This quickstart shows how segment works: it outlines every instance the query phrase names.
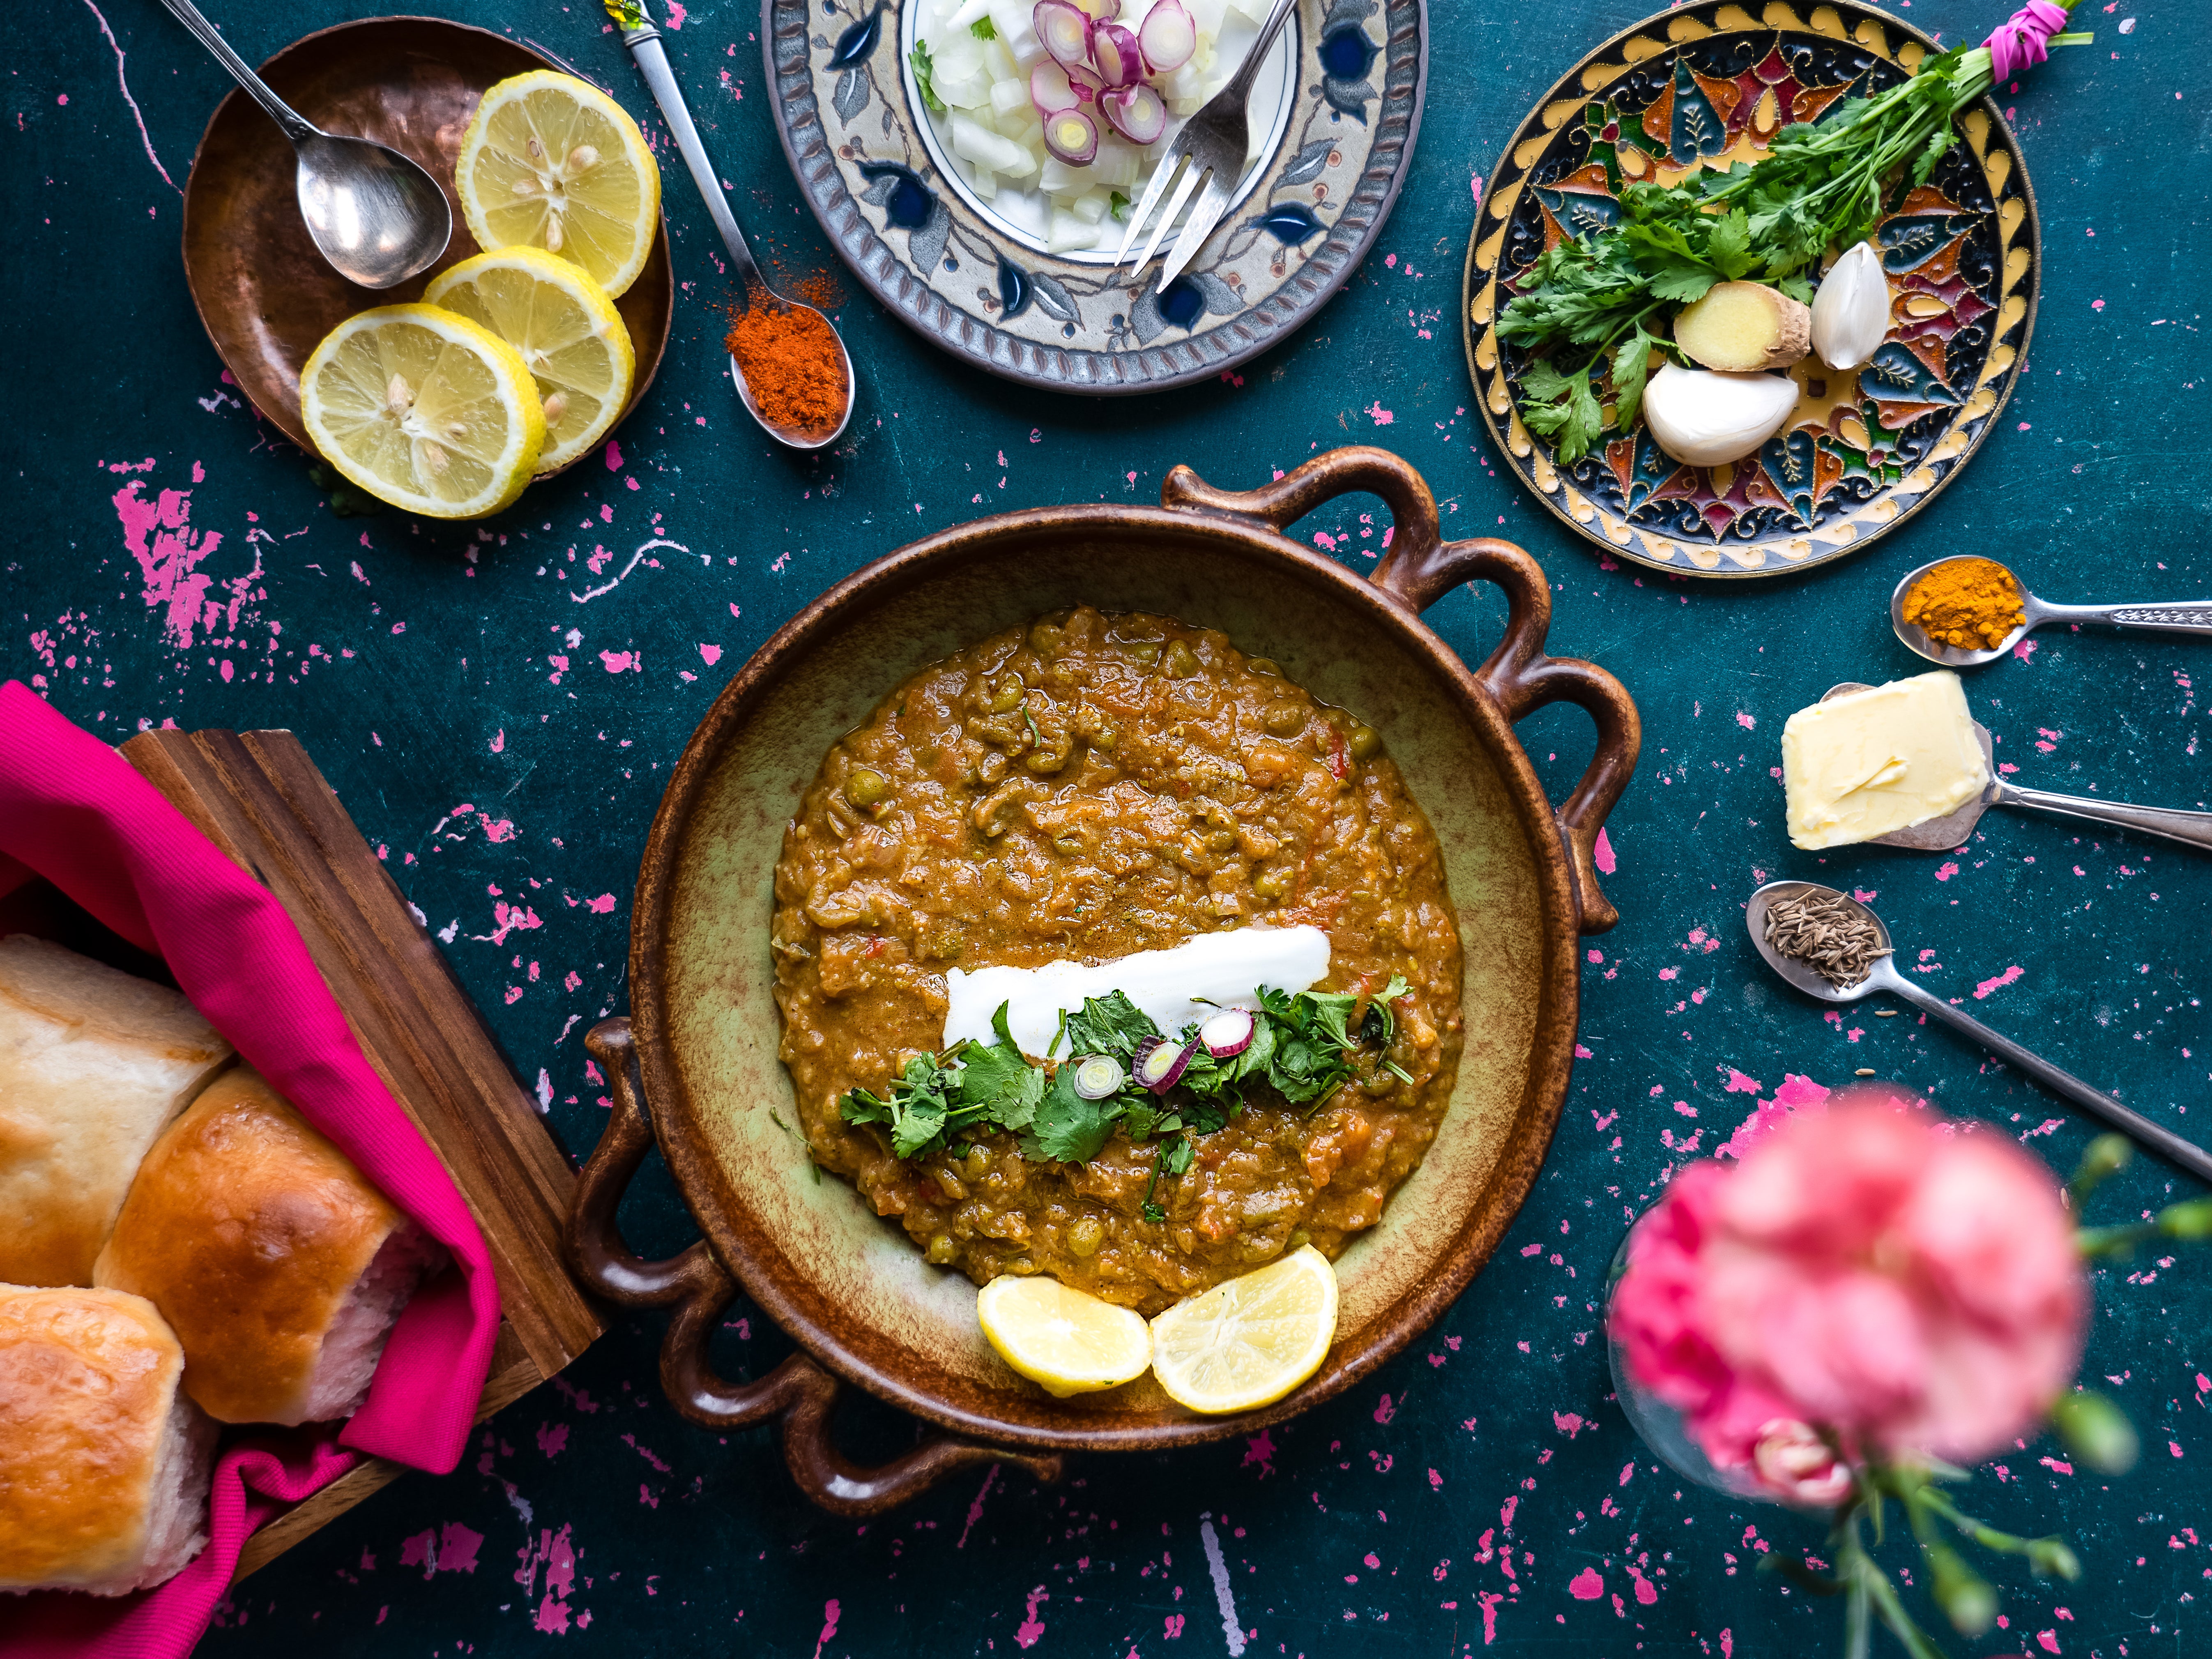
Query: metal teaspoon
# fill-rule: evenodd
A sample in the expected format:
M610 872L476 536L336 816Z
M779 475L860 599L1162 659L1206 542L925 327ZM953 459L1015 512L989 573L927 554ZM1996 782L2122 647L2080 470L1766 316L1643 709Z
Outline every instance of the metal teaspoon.
M1885 952L1892 947L1889 933L1874 911L1837 890L1810 882L1784 880L1766 884L1751 895L1747 909L1747 926L1754 947L1771 969L1795 988L1825 1002L1849 1005L1879 991L1899 997L1965 1034L2021 1073L2201 1179L2212 1182L2212 1155L1978 1021L1898 971L1890 955L1876 957L1867 977L1853 986L1839 988L1802 960L1784 956L1765 938L1767 908L1775 901L1803 894L1837 900L1859 912L1874 927Z
M768 295L778 305L821 314L818 310L778 293L765 280L732 214L668 62L659 32L645 10L643 0L624 0L625 25L621 34L659 108L728 253L744 303L750 305L757 294ZM833 429L820 436L773 424L763 415L734 354L729 357L730 374L742 402L763 430L787 446L802 451L817 451L836 441L848 425L854 404L854 379L850 356L834 326L825 316L822 319L838 343L844 398L843 410Z
M2212 812L2154 808L2094 798L2063 795L2015 785L1999 776L1993 759L1993 745L1988 729L1977 720L1973 726L1990 779L1980 795L1949 815L1871 839L1872 843L1917 851L1948 851L1966 844L1984 809L1996 805L2025 807L2153 835L2206 850L2212 850ZM1872 688L1860 683L1844 683L1830 688L1820 701Z
M1906 592L1925 574L1948 564L1982 556L1959 556L1926 564L1905 574L1894 590L1890 606L1893 631L1907 648L1931 661L1954 667L1978 665L2001 657L2033 629L2047 623L2102 623L2124 628L2197 635L2212 635L2212 601L2185 601L2168 604L2076 605L2054 604L2038 598L2008 568L1997 561L1982 559L2003 569L2021 595L2024 621L1994 647L1967 651L1933 641L1918 625L1904 619Z
M420 165L395 149L367 139L325 133L290 108L231 47L213 24L188 0L161 0L277 125L296 152L296 199L312 238L325 259L347 280L368 289L388 289L427 269L443 254L452 237L452 209L438 184Z

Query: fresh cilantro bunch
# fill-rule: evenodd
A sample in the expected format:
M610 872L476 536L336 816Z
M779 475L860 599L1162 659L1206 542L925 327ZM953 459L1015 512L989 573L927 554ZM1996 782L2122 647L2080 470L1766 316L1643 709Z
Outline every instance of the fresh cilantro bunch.
M1356 1030L1349 1024L1362 998L1350 993L1287 993L1261 988L1252 1042L1237 1054L1218 1059L1200 1044L1169 1095L1158 1096L1134 1082L1135 1055L1146 1041L1164 1036L1153 1021L1118 990L1063 1016L1048 1054L1109 1055L1121 1062L1128 1079L1116 1094L1094 1102L1077 1093L1073 1063L1033 1066L1012 1041L1004 1002L994 1014L994 1043L963 1042L942 1054L912 1057L886 1097L856 1087L840 1102L844 1121L888 1127L895 1154L904 1160L955 1147L992 1129L1017 1133L1025 1158L1077 1164L1094 1160L1118 1127L1134 1143L1158 1142L1158 1150L1143 1205L1147 1220L1165 1219L1152 1197L1160 1177L1182 1174L1194 1153L1190 1134L1216 1131L1243 1109L1248 1088L1264 1084L1292 1105L1322 1101L1358 1075L1350 1056L1366 1046L1386 1049L1395 1031L1389 1004L1411 988L1395 975L1380 994L1370 1000ZM1411 1076L1384 1058L1376 1063L1407 1083ZM1176 1041L1188 1047L1197 1036L1194 1023Z
M1654 351L1680 357L1654 319L1670 307L1693 302L1719 281L1766 281L1802 302L1814 295L1807 273L1826 254L1867 239L1891 203L1926 181L1954 141L1954 114L1990 87L1990 58L1986 47L1958 48L1925 58L1910 78L1874 97L1842 100L1814 121L1784 127L1760 162L1700 173L1672 188L1634 182L1620 191L1619 222L1569 239L1531 263L1498 323L1499 336L1538 356L1521 374L1522 422L1553 443L1561 464L1579 461L1607 430L1632 430ZM1613 398L1610 422L1592 378L1609 376Z

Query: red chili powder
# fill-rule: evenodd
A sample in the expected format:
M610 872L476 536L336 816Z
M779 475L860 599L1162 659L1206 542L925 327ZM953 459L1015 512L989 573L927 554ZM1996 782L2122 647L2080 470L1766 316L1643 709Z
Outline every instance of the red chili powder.
M768 423L813 438L834 430L845 413L849 394L839 341L827 320L817 312L800 306L785 307L764 291L757 289L747 309L734 315L724 343L739 367L756 405Z

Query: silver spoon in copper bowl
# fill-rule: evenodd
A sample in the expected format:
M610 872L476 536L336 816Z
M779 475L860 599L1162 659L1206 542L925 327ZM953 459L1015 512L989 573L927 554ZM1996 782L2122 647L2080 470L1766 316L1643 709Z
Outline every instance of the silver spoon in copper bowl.
M2048 623L2104 623L2118 627L2184 634L2212 635L2212 600L2182 601L2166 604L2061 605L2034 596L2008 567L1979 555L1964 555L1930 562L1905 574L1893 591L1890 608L1894 633L1906 647L1927 659L1946 666L1960 667L1984 665L2008 653L2033 629ZM2021 599L2024 619L1994 646L1967 650L1938 641L1905 616L1907 594L1923 577L1947 566L1970 562L1995 565L2009 580Z
M1966 1036L2017 1070L2201 1179L2212 1182L2212 1155L1966 1014L1895 969L1889 931L1870 908L1836 890L1805 881L1783 880L1767 884L1754 890L1747 905L1747 926L1755 949L1775 973L1796 988L1826 1003L1850 1005L1879 992L1898 997ZM1874 941L1863 960L1838 969L1843 982L1830 978L1802 957L1786 954L1770 935L1770 909L1779 902L1802 897L1820 900L1833 914L1870 927Z
M365 138L326 133L290 108L233 49L213 24L188 0L162 2L274 120L296 152L296 200L311 237L325 258L348 281L369 289L387 289L428 269L445 252L453 234L452 209L442 190L424 167L396 149Z

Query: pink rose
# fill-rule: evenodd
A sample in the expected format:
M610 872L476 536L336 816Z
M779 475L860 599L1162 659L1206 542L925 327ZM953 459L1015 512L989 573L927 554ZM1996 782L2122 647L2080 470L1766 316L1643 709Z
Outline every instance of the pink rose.
M1708 1162L1686 1168L1636 1230L1610 1317L1633 1376L1677 1410L1717 1468L1753 1468L1765 1485L1790 1501L1821 1503L1849 1477L1832 1466L1822 1430L1853 1455L1922 1453L1956 1462L1975 1462L2029 1430L2072 1380L2080 1356L2087 1290L2058 1185L2047 1169L2002 1136L1864 1098L1792 1117L1746 1151L1737 1169Z

